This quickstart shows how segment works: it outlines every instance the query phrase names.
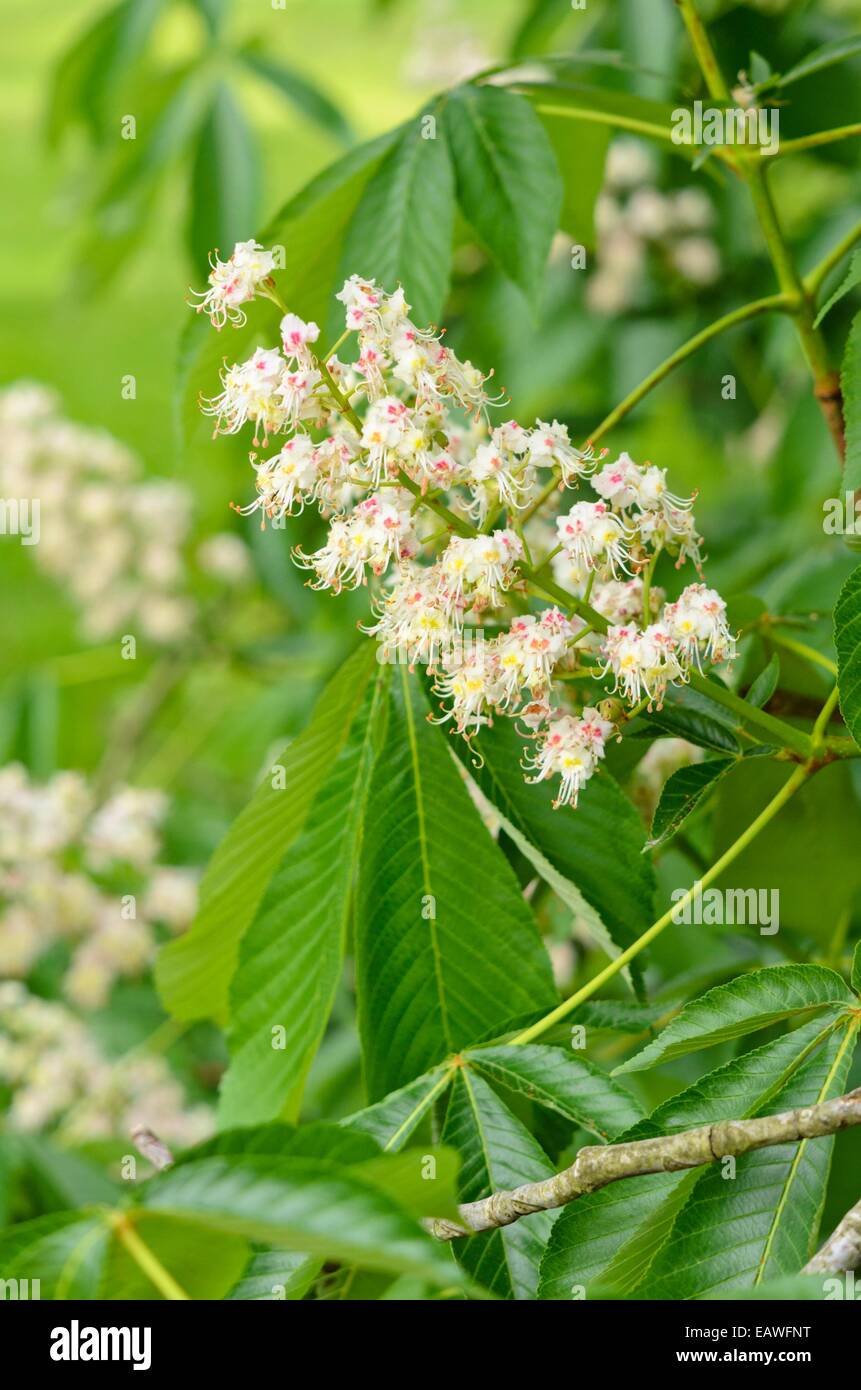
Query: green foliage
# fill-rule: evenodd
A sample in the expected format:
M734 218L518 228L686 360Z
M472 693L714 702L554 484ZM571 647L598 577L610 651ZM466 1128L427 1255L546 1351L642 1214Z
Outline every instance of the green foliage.
M386 747L376 765L369 796L356 919L358 1017L369 1097L374 1100L407 1082L450 1053L484 1035L502 1020L556 1002L548 959L512 871L484 827L453 762L443 733L427 724L428 709L416 681L402 667L395 673ZM462 851L467 846L471 871L465 880L462 873Z
M535 302L539 297L547 254L558 223L562 194L561 182L552 148L539 120L523 98L496 87L464 86L451 93L443 112L445 128L456 173L459 203L478 237L506 273Z
M842 589L834 612L834 640L838 656L838 686L840 694L840 708L847 726L857 743L861 744L861 566L852 572Z
M831 970L813 965L787 965L763 968L707 992L687 1005L643 1051L616 1069L618 1073L639 1070L761 1029L787 1018L802 1019L811 1013L826 1011L852 1003L852 996L841 977Z

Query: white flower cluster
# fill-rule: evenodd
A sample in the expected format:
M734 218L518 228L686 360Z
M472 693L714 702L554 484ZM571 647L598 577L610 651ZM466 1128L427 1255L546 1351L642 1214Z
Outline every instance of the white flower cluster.
M38 502L40 519L38 543L33 548L35 560L81 610L83 634L95 641L127 629L130 623L155 642L170 642L188 632L193 609L182 591L181 545L188 527L189 495L184 488L166 481L141 481L137 459L108 434L79 426L63 418L53 392L23 383L0 392L0 495Z
M159 824L167 807L162 793L125 787L98 806L84 779L74 772L59 773L43 785L34 783L23 768L13 764L0 770L0 975L25 978L42 955L58 942L65 945L70 958L63 985L66 996L82 1009L103 1007L117 978L138 976L149 967L155 952L157 925L177 934L190 923L197 905L197 874L191 869L159 865Z
M36 562L80 611L82 635L94 642L131 631L158 645L172 645L188 636L196 621L197 606L190 594L183 550L191 524L192 494L185 486L170 480L143 478L140 460L109 434L66 420L54 392L37 384L19 383L0 391L0 496L39 506L38 536L30 551ZM249 578L248 548L237 537L225 533L202 543L197 554L201 570L224 584L235 585Z
M28 1133L53 1132L62 1142L76 1144L113 1138L127 1140L132 1129L141 1125L153 1130L168 1144L186 1148L208 1137L214 1130L213 1112L205 1104L188 1105L184 1090L161 1055L142 1055L118 1060L107 1058L84 1023L63 1004L34 996L19 982L0 983L0 1082L13 1092L6 1119L11 1129Z
M276 267L274 255L266 251L254 240L237 244L227 262L221 262L215 252L210 258L211 271L208 290L193 296L201 301L194 305L198 312L206 313L215 327L220 329L228 321L238 326L245 322L246 316L240 305L254 298L256 292Z
M605 172L605 186L596 204L597 267L587 284L587 303L594 312L609 315L619 313L633 304L649 254L662 254L672 270L693 286L712 285L721 273L718 246L708 233L714 221L714 208L706 195L699 189L687 188L666 195L653 186L654 168L650 149L636 140L624 137L610 145Z
M603 466L591 447L577 448L560 422L488 424L487 377L444 345L442 335L414 325L402 289L389 294L374 283L352 275L337 297L345 306L346 332L357 336L355 361L348 366L331 353L316 355L317 328L282 308L282 348L259 347L247 362L225 369L222 394L203 406L228 433L253 423L256 436L283 435L277 454L254 464L258 497L242 511L280 519L313 503L330 523L325 543L310 554L294 549L295 562L310 571L312 588L336 591L372 584L374 621L363 629L378 639L381 659L427 666L444 703L440 718L469 739L496 715L516 717L533 744L523 766L537 780L560 778L559 804L572 804L604 754L605 740L614 726L590 705L573 714L566 693L577 678L604 677L632 704L662 701L668 683L684 683L692 666L732 660L734 647L721 598L702 583L691 584L672 605L650 579L662 552L701 569L700 544L690 498L675 497L666 486L666 470L622 456ZM523 580L532 563L527 532L548 528L540 509L557 482L561 490L589 484L595 500L577 500L556 519L548 552L537 566L571 591L571 605L531 611ZM421 533L419 522L436 510L446 525ZM272 281L261 291L280 304Z

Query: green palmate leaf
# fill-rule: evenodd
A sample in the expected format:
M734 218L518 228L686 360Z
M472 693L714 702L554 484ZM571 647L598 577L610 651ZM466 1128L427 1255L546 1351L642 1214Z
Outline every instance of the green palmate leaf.
M845 347L841 370L841 385L844 407L846 450L843 480L847 490L857 490L861 485L861 311L853 319Z
M133 1222L135 1236L189 1298L200 1300L220 1300L228 1295L249 1262L249 1245L242 1235L224 1231L201 1228L196 1222L152 1212L135 1212ZM152 1281L134 1249L130 1249L121 1240L114 1238L108 1249L98 1298L107 1301L163 1300L165 1295Z
M831 1136L769 1147L739 1157L729 1177L718 1164L701 1175L675 1222L672 1232L648 1273L649 1297L681 1299L709 1297L735 1288L753 1286L773 1278L797 1273L810 1257L816 1246L834 1142ZM759 1113L769 1114L819 1103L844 1091L857 1037L857 1025L836 1029L818 1052L809 1058Z
M257 913L241 942L238 966L230 988L231 1027L227 1038L232 1059L221 1085L220 1118L225 1125L256 1122L280 1115L289 1101L290 1114L297 1113L304 1079L326 1027L341 973L364 821L365 803L373 765L384 735L389 668L378 667L361 709L303 827L273 875Z
M242 59L253 72L267 80L287 98L296 109L341 141L347 142L353 137L349 123L337 105L309 79L294 69L286 66L253 47L247 47L241 53Z
M85 121L94 137L103 134L107 97L130 62L139 56L166 0L122 0L118 4L98 16L93 23L77 36L63 54L53 75L47 124L48 139L54 144L69 126L79 119Z
M476 782L513 831L523 838L517 842L527 856L534 847L534 867L585 921L587 928L595 929L595 918L582 909L591 908L617 948L631 944L652 923L655 882L652 864L643 854L645 835L639 815L611 777L594 777L581 798L577 810L553 810L553 790L547 783L527 784L520 765L524 746L511 721L501 720L482 730L476 746L483 765L474 769L468 747L459 740L453 748ZM604 858L608 843L613 845L614 872L608 874ZM566 893L566 884L572 887L585 903ZM547 872L548 863L558 878Z
M861 250L856 250L851 259L848 271L842 281L819 311L814 324L816 328L836 304L861 282Z
M636 1098L598 1067L575 1053L558 1047L537 1045L509 1045L475 1049L463 1054L470 1067L501 1086L527 1097L542 1107L551 1110L606 1140L614 1137L642 1118L643 1110Z
M511 57L517 59L542 50L544 45L552 36L561 23L571 12L570 0L530 0L525 13L519 23L512 40L510 51Z
M180 1157L179 1164L196 1163L215 1156L267 1155L273 1158L313 1159L330 1170L347 1169L391 1196L414 1215L455 1215L455 1180L458 1163L453 1152L437 1148L384 1153L379 1143L370 1134L349 1126L319 1122L296 1127L281 1122L224 1131ZM433 1159L433 1173L424 1170L428 1159Z
M665 1015L674 1011L675 1005L665 1002L646 1005L629 1001L603 1000L592 999L577 1007L569 1017L568 1028L575 1024L582 1024L586 1027L629 1033L646 1032Z
M687 690L683 694L670 696L660 710L655 709L643 717L643 725L649 737L655 737L655 730L665 735L684 739L697 745L724 754L736 754L740 752L740 743L734 731L735 726L722 708L714 702L694 691Z
M857 743L861 743L861 565L850 574L843 587L834 610L834 639L838 661L838 680L840 708L846 725Z
M449 285L454 217L454 174L446 140L426 123L437 118L421 116L405 127L368 182L346 232L341 263L343 277L356 273L375 280L390 291L402 283L419 325L437 322L441 317Z
M541 119L552 145L563 181L563 200L559 220L560 228L571 236L576 243L592 247L595 241L594 209L603 184L605 159L610 139L609 127L572 122L562 117L547 114Z
M215 88L210 109L199 136L193 165L189 225L189 246L200 270L205 274L211 252L218 249L224 257L229 255L235 243L253 236L256 227L261 181L261 172L256 140L241 108L227 85L221 81Z
M322 1258L284 1250L267 1250L255 1252L240 1279L227 1295L228 1301L298 1301L304 1298L317 1278L323 1266Z
M339 1125L322 1122L304 1125L299 1128L287 1123L274 1122L225 1130L180 1156L177 1165L215 1156L261 1154L279 1157L319 1158L332 1163L347 1164L361 1163L377 1156L380 1151L379 1145L368 1135L351 1131Z
M39 1297L44 1300L93 1299L97 1297L110 1241L110 1228L101 1213L62 1212L19 1224L0 1233L0 1278L8 1281L39 1280Z
M79 1154L57 1148L49 1141L38 1136L11 1133L0 1136L0 1157L8 1168L24 1172L29 1182L38 1189L42 1210L63 1209L116 1201L120 1185L108 1177L101 1166Z
M443 1095L453 1078L453 1071L448 1065L442 1065L387 1096L382 1100L344 1119L341 1124L371 1136L383 1149L394 1152L400 1149L428 1113L434 1102Z
M574 1288L582 1289L599 1280L625 1293L638 1285L668 1236L677 1213L698 1177L695 1171L649 1175L621 1181L578 1199L565 1209L555 1225L542 1265L539 1298L570 1299ZM646 1119L618 1137L620 1142L676 1133L703 1124L752 1116L776 1094L802 1062L825 1042L840 1016L836 1009L807 1022L793 1032L724 1065L660 1106Z
M759 674L751 684L745 696L747 703L754 705L758 708L764 707L771 698L777 687L780 676L780 658L775 652L767 665Z
M534 1138L481 1078L462 1068L454 1084L443 1132L443 1142L461 1154L460 1198L463 1203L482 1199L495 1190L510 1188L553 1175L553 1166ZM536 1296L539 1261L554 1221L554 1213L536 1213L502 1229L473 1236L467 1241L455 1242L455 1255L461 1265L480 1283L501 1298L530 1299Z
M266 780L237 819L215 853L201 884L201 907L189 933L159 952L155 976L166 1008L177 1017L185 1019L211 1017L224 1021L228 1013L228 988L238 961L239 942L255 915L276 867L304 828L312 806L348 736L363 703L376 663L372 644L364 643L333 678L317 705L310 725L287 749L276 766L283 774Z
M458 201L481 242L502 269L535 303L538 299L551 242L557 227L562 198L562 185L553 150L545 131L526 100L498 87L466 85L451 93L444 109L444 124L456 173Z
M653 817L651 838L646 848L655 848L671 839L721 778L735 765L736 760L731 758L712 759L677 770L665 782Z
M859 942L855 949L851 971L851 984L852 988L857 994L861 995L861 942Z
M805 1017L812 1013L852 1004L854 998L837 972L819 966L802 964L765 967L741 976L727 984L717 986L685 1006L652 1043L615 1070L616 1074L646 1069L662 1062L742 1036L787 1018Z
M456 1283L448 1252L424 1234L410 1215L375 1185L346 1170L338 1172L307 1158L277 1159L265 1154L218 1156L183 1165L152 1179L142 1197L146 1209L196 1221L209 1229L227 1231L297 1251L347 1261L365 1268L414 1273L438 1283Z
M776 80L775 85L783 88L805 77L835 64L846 61L861 54L861 39L856 34L825 43L801 60Z
M427 723L427 705L419 684L401 667L393 679L393 701L386 746L377 763L368 808L356 926L358 1011L369 1096L375 1100L513 1016L551 1005L557 999L547 956L511 868L484 826L457 771L445 736ZM468 875L463 870L465 853L469 864Z

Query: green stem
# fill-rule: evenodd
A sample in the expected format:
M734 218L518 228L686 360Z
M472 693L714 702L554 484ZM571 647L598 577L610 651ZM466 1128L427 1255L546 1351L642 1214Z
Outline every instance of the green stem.
M815 306L811 295L801 278L781 229L761 157L737 160L735 167L748 188L781 291L794 302L793 315L799 340L813 378L815 393L841 462L845 454L844 426L839 376L830 369L824 337L814 325ZM709 92L718 101L729 102L730 94L707 33L697 12L694 0L676 0ZM797 147L800 142L787 142Z
M590 437L590 443L596 443L613 429L662 381L679 365L714 337L742 322L770 311L792 312L798 297L780 293L751 302L723 315L693 336L666 358L623 399L600 423ZM524 523L540 508L558 486L559 472L554 470L553 476L520 516Z
M848 125L819 132L787 141L781 141L779 156L790 154L832 143L851 137L861 135L861 123L853 123Z
M110 1213L109 1220L116 1236L142 1271L167 1301L189 1301L188 1295L139 1236L125 1213L121 1212Z
M803 282L806 290L811 297L815 298L822 285L832 271L861 238L861 222L858 222L836 245L804 278Z
M812 744L810 736L787 723L750 704L732 691L696 671L691 671L689 681L691 688L722 705L740 718L757 727L772 740L792 750L802 757L809 757L812 751Z
M694 0L676 0L689 35L694 52L703 75L710 95L721 103L729 103L731 96L705 28L696 9Z
M775 631L771 625L765 624L762 630L766 640L773 644L790 651L804 659L823 668L835 677L838 672L837 664L825 655L809 645Z
M836 683L816 719L812 733L812 740L815 747L820 747L823 743L830 718L838 704L839 696L839 689Z
M809 766L798 766L777 794L742 834L708 870L696 881L679 902L673 904L648 930L585 985L544 1017L511 1039L511 1044L520 1045L530 1042L563 1019L617 974L663 931L674 919L678 919L690 902L721 874L748 846L779 812L812 773Z
M654 554L646 567L643 579L642 602L643 609L642 622L643 629L647 628L651 621L651 588L654 572L660 552L661 547L659 545Z

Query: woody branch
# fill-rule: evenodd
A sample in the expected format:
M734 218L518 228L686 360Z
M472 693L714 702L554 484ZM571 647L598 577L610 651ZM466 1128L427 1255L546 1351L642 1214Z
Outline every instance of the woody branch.
M748 1120L724 1121L664 1137L629 1142L616 1145L583 1147L570 1167L548 1179L497 1192L481 1200L459 1206L460 1223L439 1219L426 1223L430 1232L443 1241L505 1226L535 1212L557 1208L619 1180L649 1174L694 1168L731 1156L736 1157L759 1148L836 1134L840 1130L861 1124L861 1087L848 1094L815 1105ZM856 1207L855 1226L851 1226L861 1259L861 1213ZM836 1241L840 1227L831 1240Z

